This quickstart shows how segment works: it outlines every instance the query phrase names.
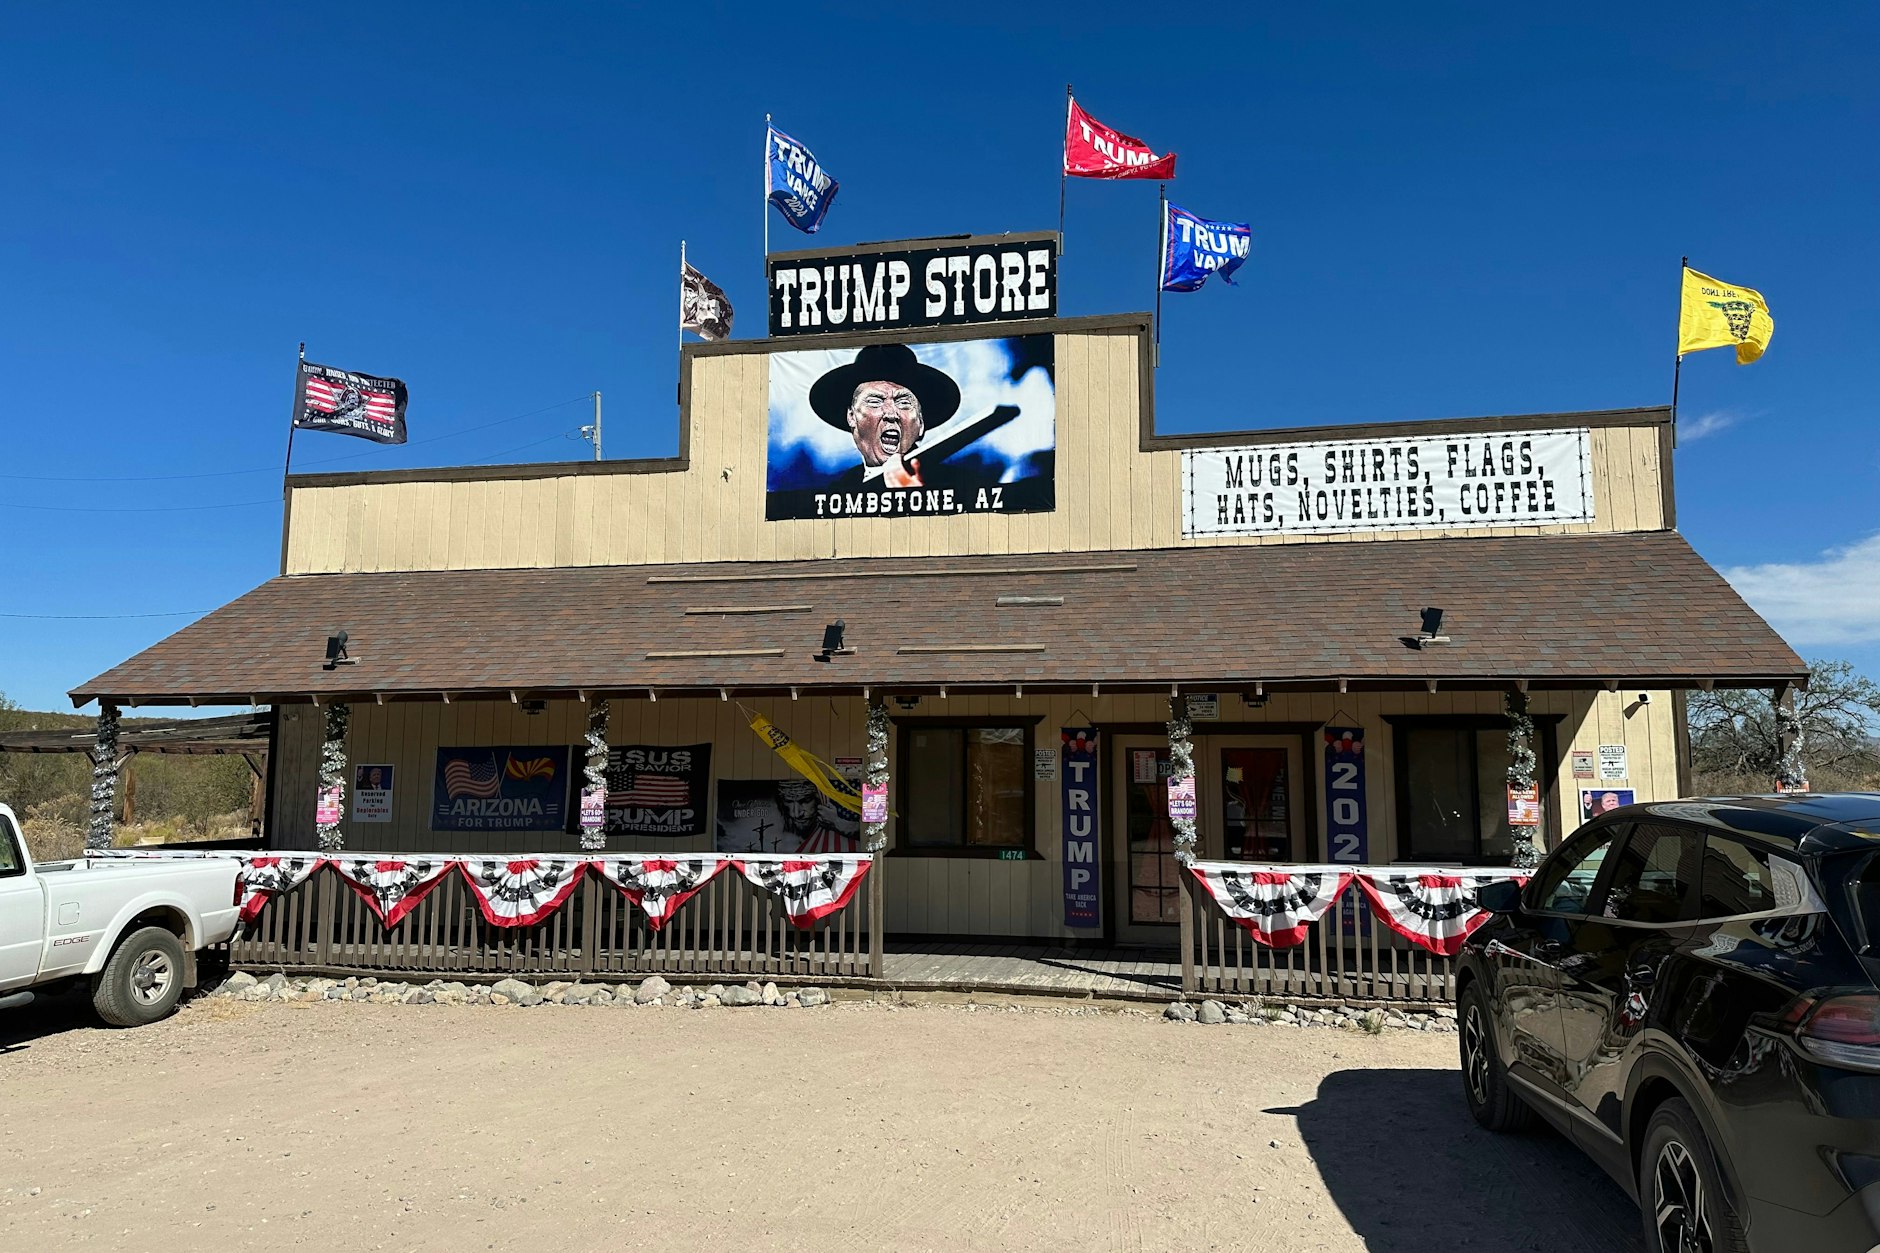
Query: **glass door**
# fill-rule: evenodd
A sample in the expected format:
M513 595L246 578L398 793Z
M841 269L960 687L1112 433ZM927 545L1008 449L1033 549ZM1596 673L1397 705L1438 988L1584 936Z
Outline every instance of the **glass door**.
M1178 868L1173 858L1173 827L1168 815L1167 786L1170 758L1166 741L1158 737L1118 737L1116 768L1120 793L1121 829L1114 843L1122 863L1115 867L1112 901L1116 911L1118 938L1129 942L1172 943L1179 916Z

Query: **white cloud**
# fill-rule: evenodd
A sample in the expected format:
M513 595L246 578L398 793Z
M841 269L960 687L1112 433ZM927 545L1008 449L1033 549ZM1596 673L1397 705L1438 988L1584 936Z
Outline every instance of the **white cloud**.
M1796 563L1775 563L1722 569L1723 575L1752 606L1793 645L1802 647L1880 642L1880 533L1849 546L1824 552L1817 561Z
M1677 430L1678 438L1681 443L1693 442L1728 429L1743 420L1744 415L1730 410L1714 410L1680 422Z

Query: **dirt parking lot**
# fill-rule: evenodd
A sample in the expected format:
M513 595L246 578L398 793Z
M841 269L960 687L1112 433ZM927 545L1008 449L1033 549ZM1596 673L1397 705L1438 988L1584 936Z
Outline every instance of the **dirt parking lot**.
M95 1029L70 997L0 1017L0 1249L601 1249L1184 1249L1597 1251L1637 1249L1633 1205L1575 1150L1548 1132L1498 1140L1469 1123L1457 1092L1455 1036L1165 1023L1148 1012L846 1003L812 1010L262 1004L197 999L171 1021L134 1032Z

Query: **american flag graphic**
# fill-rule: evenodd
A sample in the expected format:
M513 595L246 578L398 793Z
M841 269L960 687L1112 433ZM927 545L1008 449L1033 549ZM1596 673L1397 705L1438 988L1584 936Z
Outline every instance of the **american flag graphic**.
M401 444L406 442L405 412L409 392L400 379L366 375L303 361L299 364L299 380L294 423L295 428L354 435L380 443Z
M381 391L310 376L306 381L306 401L308 408L326 414L356 411L368 420L390 427L396 421L396 397L390 390Z
M690 803L690 789L688 781L682 776L657 774L641 771L629 771L617 782L611 779L606 803L610 807L639 806L661 808L681 807Z
M453 800L463 798L494 799L500 795L502 784L501 774L493 755L482 761L454 759L446 763L444 777L448 797Z

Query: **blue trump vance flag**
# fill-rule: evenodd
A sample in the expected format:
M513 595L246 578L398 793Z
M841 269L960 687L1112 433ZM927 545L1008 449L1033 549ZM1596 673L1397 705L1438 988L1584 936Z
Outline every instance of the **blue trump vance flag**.
M828 175L807 148L770 124L767 117L766 161L768 201L776 206L791 225L806 233L815 233L820 227L840 186Z
M1250 253L1251 229L1249 224L1213 221L1201 217L1163 200L1161 290L1183 292L1199 290L1211 275L1217 274L1232 286L1231 274L1244 263Z

